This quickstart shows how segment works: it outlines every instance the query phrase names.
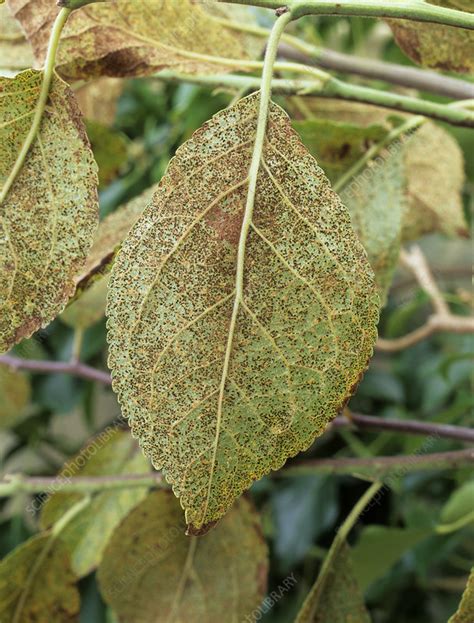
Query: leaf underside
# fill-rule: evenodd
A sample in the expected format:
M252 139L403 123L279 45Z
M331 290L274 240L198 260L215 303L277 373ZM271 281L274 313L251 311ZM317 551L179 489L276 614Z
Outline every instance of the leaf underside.
M220 623L224 621L242 621L258 607L265 593L268 564L267 547L261 533L258 516L243 497L214 531L203 537L186 537L183 533L183 521L181 509L170 491L158 491L152 493L132 511L115 531L107 547L98 572L99 587L105 600L113 609L121 623L144 623L160 621L179 623Z
M448 623L471 623L474 619L474 566L471 570L467 583L466 588L462 596L461 602L458 609L454 615L449 619Z
M244 290L233 329L230 322L235 301L235 275L243 213L247 195L247 178L255 133L259 96L255 93L213 117L179 149L150 204L134 226L117 257L112 272L108 300L110 360L114 386L134 434L157 469L162 469L186 512L189 533L200 533L225 514L235 499L257 478L283 465L287 458L308 447L345 403L365 369L375 341L379 301L368 260L351 227L349 215L322 172L295 133L285 112L271 103L266 140L258 179L253 222L248 236L244 265ZM230 362L226 371L226 351Z
M201 58L200 55L238 59L249 59L248 50L238 33L219 24L198 5L190 0L143 0L131 2L127 0L111 0L86 6L71 14L63 32L57 58L57 68L62 76L69 79L97 77L102 75L119 77L145 75L167 68L188 73L210 73L230 70L227 66ZM59 9L55 0L8 0L7 4L22 26L39 62L44 62L51 28Z
M38 135L21 170L0 207L0 352L7 350L14 344L48 323L59 313L74 290L74 277L81 267L89 250L98 221L97 180L96 167L72 91L62 80L56 77L53 81L50 96ZM11 170L30 127L42 79L42 72L28 70L11 79L0 79L0 185L1 189Z

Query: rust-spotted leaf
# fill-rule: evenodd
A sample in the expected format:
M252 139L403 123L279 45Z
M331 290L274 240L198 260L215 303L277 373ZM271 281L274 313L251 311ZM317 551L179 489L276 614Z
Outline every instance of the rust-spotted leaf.
M181 501L191 533L199 533L225 514L235 499L257 479L311 444L347 400L365 369L375 341L379 299L368 259L352 228L348 212L293 129L285 112L272 102L258 181L253 216L244 255L240 239L248 189L247 181L255 134L259 94L253 94L213 117L179 149L152 200L124 242L112 270L108 301L110 360L114 386L134 433L157 469L162 469ZM237 297L236 270L239 260L243 269L243 294Z
M474 31L450 26L404 20L389 20L389 24L395 37L396 42L406 55L419 65L440 70L464 73L474 73ZM430 0L431 4L470 12L474 12L472 0L468 0L464 3L454 0Z
M76 583L76 578L71 570L65 545L51 534L42 534L31 538L12 551L0 564L0 622L5 623L78 623L80 599Z
M66 78L71 79L97 77L102 75L119 77L151 74L168 67L187 73L208 73L229 70L227 66L219 63L218 57L237 59L249 59L249 54L244 42L237 31L222 26L203 10L201 6L188 0L143 0L130 2L130 0L110 0L106 2L88 5L72 13L63 31L57 59L58 71ZM40 63L44 61L51 28L59 9L55 0L8 0L7 4L22 25L27 37L31 41L36 57Z
M461 599L459 607L455 614L449 619L448 623L471 623L474 619L474 567L473 567L469 576L466 587Z
M0 352L7 350L14 344L48 323L60 312L75 289L74 278L81 268L91 245L98 222L96 167L73 94L67 85L59 78L55 77L37 137L30 150L23 166L0 205ZM28 70L11 79L0 79L0 140L3 148L0 154L0 194L13 167L23 142L30 128L42 80L42 72Z
M268 562L267 548L262 535L258 517L246 500L242 498L219 525L209 534L202 537L188 537L184 535L183 516L178 503L170 491L158 491L149 494L124 520L114 533L106 549L98 573L99 586L105 601L112 607L120 623L154 623L167 621L177 623L221 623L225 621L245 621L260 604L265 593Z

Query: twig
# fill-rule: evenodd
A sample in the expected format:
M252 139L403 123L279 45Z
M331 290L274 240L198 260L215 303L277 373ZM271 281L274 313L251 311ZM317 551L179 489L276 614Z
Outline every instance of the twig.
M387 419L350 412L350 417L342 415L335 418L329 428L344 428L353 426L358 429L381 430L387 430L395 432L423 435L454 439L462 441L474 443L474 430L466 427L457 426L412 420Z
M309 473L317 471L339 474L351 474L367 471L375 478L381 475L395 474L399 475L418 470L455 468L474 464L474 449L419 455L408 455L362 458L348 458L322 459L300 462L274 473L273 477L283 477ZM19 474L7 475L0 483L0 496L10 496L20 492L33 494L47 491L76 492L95 492L114 489L140 487L155 487L165 488L169 486L158 471L147 475L135 474L124 474L111 476L81 477L62 479L60 475L56 477L32 477Z
M0 363L4 364L14 369L19 369L28 370L41 373L63 373L72 375L86 379L96 381L104 384L111 385L111 378L109 373L99 370L77 361L69 362L65 362L42 360L30 360L10 355L0 355Z
M413 246L409 252L405 251L401 253L401 261L412 273L422 288L428 295L432 304L434 311L428 318L425 324L404 336L393 339L385 339L379 338L376 346L378 350L386 352L395 352L409 347L436 333L444 331L455 333L474 333L474 318L456 315L452 313L442 295L425 258L419 246Z

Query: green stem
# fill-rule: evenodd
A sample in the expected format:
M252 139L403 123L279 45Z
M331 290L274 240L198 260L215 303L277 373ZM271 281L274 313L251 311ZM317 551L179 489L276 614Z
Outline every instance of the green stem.
M467 127L474 127L474 112L466 109L387 92L347 83L332 77L324 72L319 72L325 76L317 75L317 80L277 79L272 79L272 90L280 94L306 96L319 96L367 103L405 112L429 117L455 125ZM257 90L260 85L260 79L256 77L230 74L198 75L183 74L172 70L165 70L155 75L157 79L169 82L187 82L210 87L225 87L239 90L244 88ZM303 66L296 63L275 63L275 69L299 72ZM305 73L316 75L313 68L305 67Z
M310 592L302 609L304 613L304 620L312 621L315 617L316 611L320 603L319 597L324 589L340 551L346 541L348 535L367 505L382 487L382 483L375 481L366 491L358 501L340 527L335 536L331 546L325 558L316 582Z
M21 170L31 147L38 133L48 98L54 71L56 55L62 30L72 10L63 7L59 12L57 16L50 36L43 74L43 78L39 95L30 129L24 141L11 172L6 180L0 193L0 205L3 203L17 176Z
M427 3L422 0L295 0L288 0L285 4L290 8L293 20L306 15L348 16L383 18L398 18L446 25L474 30L474 14L447 8ZM282 5L281 0L225 0L232 3L259 6L271 9L279 9Z

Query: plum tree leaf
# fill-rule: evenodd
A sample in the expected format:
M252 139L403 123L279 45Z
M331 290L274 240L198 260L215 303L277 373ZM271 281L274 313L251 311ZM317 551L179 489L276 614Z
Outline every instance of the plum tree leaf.
M133 432L157 469L162 469L185 510L190 533L200 533L225 514L235 499L254 481L310 445L342 407L357 384L371 355L376 335L379 300L368 259L352 228L348 213L314 159L303 146L284 111L272 102L257 186L253 218L243 254L240 241L259 100L258 92L217 114L179 148L153 198L123 244L112 269L108 301L110 361L114 386ZM244 272L243 295L237 297L236 268L240 261Z
M98 222L97 180L96 166L72 91L60 78L54 77L50 95L37 137L30 150L26 160L0 207L0 352L7 350L14 344L50 322L62 309L75 288L74 277L81 268L91 245ZM9 176L25 137L29 131L42 79L42 72L28 70L11 79L0 79L0 139L2 146L0 157L0 192Z
M128 158L128 146L129 142L126 136L122 132L98 122L86 119L85 123L88 137L98 166L99 188L101 190L112 181L116 178L120 171L126 163Z
M370 618L364 603L362 592L358 584L352 563L349 546L344 543L332 562L332 566L325 583L316 582L307 597L294 623L370 623Z
M26 41L19 25L13 18L10 13L8 7L0 3L0 75L7 75L7 72L13 72L22 70L31 67L34 61L33 53L30 44Z
M61 75L68 79L97 77L102 75L119 77L151 74L168 67L188 73L205 73L229 70L227 66L219 64L218 57L238 59L249 59L248 51L238 33L219 24L198 5L188 0L160 0L141 0L137 3L126 0L111 0L104 3L91 4L72 13L64 29L57 58L57 68ZM40 64L44 61L51 27L59 10L54 0L7 0L12 12L21 24Z
M463 73L474 73L474 31L437 24L420 23L407 20L388 20L398 45L408 57L418 64L427 67L447 71L451 71ZM472 1L468 0L464 3L453 0L431 0L431 4L435 4L468 12L474 12Z
M117 102L124 88L124 80L117 78L102 77L88 82L78 88L75 92L79 106L83 115L87 120L96 122L108 126L112 125L115 119L117 107Z
M23 543L0 562L0 621L8 623L78 623L80 599L76 584L76 579L70 567L66 546L51 534L40 534Z
M439 231L449 235L468 235L468 230L463 211L462 192L465 177L462 151L456 141L442 128L428 121L404 144L404 159L407 182L407 208L403 225L403 240L411 240L417 238L426 232Z
M467 583L466 588L462 596L461 602L458 609L455 614L450 617L448 623L471 623L474 619L474 566L471 570Z
M99 564L108 540L116 527L132 508L138 504L146 495L147 487L134 487L101 492L62 530L61 537L69 554L73 571L79 577L86 575ZM106 430L88 443L77 456L68 461L58 476L58 480L80 476L98 476L115 475L123 473L147 473L150 468L149 463L138 449L136 443L126 431ZM81 494L63 493L59 490L50 497L42 507L40 524L43 529L48 529L64 515L81 498Z
M261 533L258 516L243 497L219 525L210 534L200 537L185 537L183 530L183 515L178 503L170 491L156 491L148 495L124 520L114 533L107 547L98 571L99 586L104 599L113 609L121 623L153 623L157 621L185 621L189 623L220 623L224 621L242 621L258 607L265 593L268 565L266 544Z
M12 369L6 365L0 364L0 429L9 428L21 419L29 402L31 390L29 380L27 375L20 371Z
M386 298L398 260L401 244L402 224L406 211L406 185L401 152L396 150L393 154L367 168L354 178L341 194L341 198L350 212L353 226L368 255L369 260L374 271L382 303L385 303Z

